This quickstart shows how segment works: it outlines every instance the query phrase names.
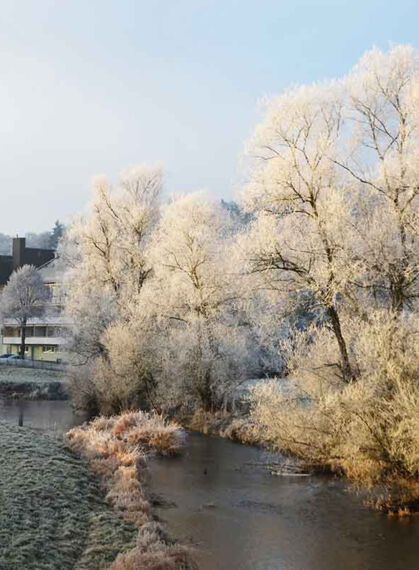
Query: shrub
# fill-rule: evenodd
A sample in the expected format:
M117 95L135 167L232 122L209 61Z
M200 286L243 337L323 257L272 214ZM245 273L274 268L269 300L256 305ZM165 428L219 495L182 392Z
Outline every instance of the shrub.
M256 445L260 443L257 430L255 424L247 418L235 418L230 422L226 428L221 431L220 435L229 439L250 445Z
M328 335L321 331L313 341L305 346L301 355L294 353L292 359L297 365L292 369L296 379L269 383L256 387L253 393L252 417L258 427L260 436L276 448L288 452L313 466L320 466L344 473L356 484L383 490L375 505L382 510L393 511L400 509L413 510L419 506L419 385L417 377L418 353L418 318L411 316L397 317L378 313L367 323L352 321L348 325L351 335L351 358L358 365L359 375L357 381L349 383L339 381L329 360L330 346L323 344Z

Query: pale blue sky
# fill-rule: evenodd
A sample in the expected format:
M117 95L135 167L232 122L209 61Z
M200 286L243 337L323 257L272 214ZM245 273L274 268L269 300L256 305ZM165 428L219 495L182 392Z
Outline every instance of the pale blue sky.
M419 1L333 0L252 0L0 0L0 164L0 232L18 233L48 229L56 218L64 219L83 208L90 197L89 181L94 174L105 173L114 178L123 167L143 162L162 162L166 169L167 193L206 188L218 197L230 198L239 181L238 157L259 116L257 102L263 96L279 92L292 84L309 82L346 73L365 50L374 45L386 48L389 42L409 43L419 48Z

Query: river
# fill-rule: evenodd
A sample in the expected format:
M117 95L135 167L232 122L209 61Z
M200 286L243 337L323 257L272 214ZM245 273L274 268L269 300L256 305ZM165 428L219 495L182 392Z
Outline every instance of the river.
M399 520L376 513L363 506L361 497L352 492L343 481L324 477L273 477L266 468L258 464L272 458L260 450L245 446L217 437L191 434L185 454L177 459L155 459L151 464L151 489L173 506L158 509L159 516L167 522L170 533L183 541L191 541L197 548L201 570L419 570L419 518Z
M237 444L218 437L190 434L184 455L174 459L153 459L150 463L150 490L162 499L166 506L157 508L158 515L166 521L171 535L195 546L200 570L419 570L419 517L399 520L376 513L363 506L361 497L352 492L344 482L336 479L316 477L273 477L261 463L273 458L261 450ZM69 401L16 401L0 400L0 418L15 423L21 419L25 425L51 432L61 433L84 420L83 416L74 415Z
M59 434L63 433L72 427L81 423L85 420L85 415L75 414L68 400L13 400L5 398L0 398L0 419L13 423L35 428L45 431Z

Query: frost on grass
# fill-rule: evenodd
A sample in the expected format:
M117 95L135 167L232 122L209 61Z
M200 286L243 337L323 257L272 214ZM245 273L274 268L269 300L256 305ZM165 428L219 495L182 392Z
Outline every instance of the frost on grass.
M23 383L45 383L63 381L63 372L52 370L34 369L19 367L11 367L3 365L4 366L0 366L0 383L4 382Z
M62 400L68 398L67 384L64 380L64 376L62 372L56 371L29 369L17 367L10 368L4 366L0 366L0 394L14 399L18 399L22 398L35 400L49 400L53 399Z
M107 499L117 513L125 520L133 524L138 530L136 542L132 549L119 555L111 566L111 570L188 570L195 567L189 549L168 537L163 527L154 520L150 503L144 488L147 454L158 453L162 455L174 455L179 453L184 446L185 434L178 424L169 422L159 415L137 411L111 417L99 417L89 424L74 428L68 432L67 437L72 448L89 460L92 470L100 477L107 492Z
M118 554L132 547L135 538L133 525L119 517L104 500L103 494L84 461L75 457L63 444L52 438L27 428L21 428L0 422L0 479L1 483L0 504L0 568L11 570L64 570L68 569L85 570L100 570L108 567Z

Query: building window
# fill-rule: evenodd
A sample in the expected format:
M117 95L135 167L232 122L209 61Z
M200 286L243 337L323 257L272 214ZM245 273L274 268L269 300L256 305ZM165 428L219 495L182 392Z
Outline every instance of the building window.
M46 335L46 327L44 326L36 326L35 329L34 336L39 337L45 337Z
M20 345L8 345L7 348L7 353L9 353L11 355L16 354L20 354L20 349L21 349ZM25 345L25 353L29 353L30 347L31 346Z
M57 352L57 346L51 345L46 345L42 346L42 351L43 353L48 352Z
M7 337L18 337L19 335L19 331L18 329L13 327L5 326L3 330L3 335Z

